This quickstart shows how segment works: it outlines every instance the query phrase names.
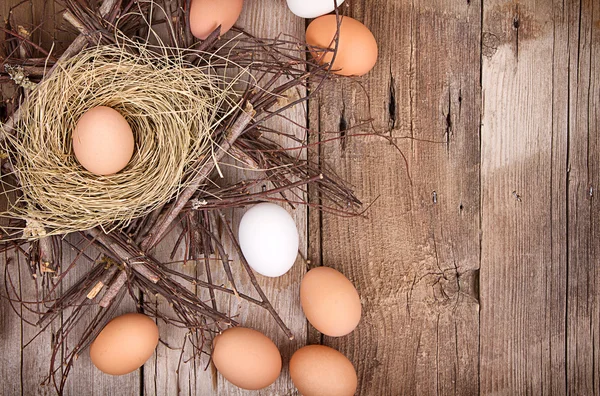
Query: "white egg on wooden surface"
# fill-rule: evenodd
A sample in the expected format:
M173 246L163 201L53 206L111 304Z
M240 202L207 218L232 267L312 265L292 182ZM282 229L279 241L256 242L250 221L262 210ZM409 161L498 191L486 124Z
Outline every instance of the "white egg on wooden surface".
M335 5L334 0L287 0L287 4L290 10L296 15L303 18L315 18L329 13L335 10ZM341 5L345 0L337 0L337 6Z
M289 213L281 206L271 203L261 203L250 208L243 216L239 225L238 236L241 249L245 258L254 271L268 277L277 277L283 275L293 266L298 254L299 236L295 222Z

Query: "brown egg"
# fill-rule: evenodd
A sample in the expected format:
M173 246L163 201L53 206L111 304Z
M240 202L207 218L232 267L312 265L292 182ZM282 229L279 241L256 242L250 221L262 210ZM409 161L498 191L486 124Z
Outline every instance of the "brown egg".
M352 396L356 392L357 386L357 375L353 365L344 355L332 348L321 345L310 345L302 348L295 352L290 361L289 366L290 374L293 382L300 393L304 396Z
M273 341L258 331L242 327L234 327L224 331L214 339L213 344L212 360L220 374L231 383L241 388L249 390L256 390L264 388L275 382L281 372L282 362L280 353Z
M347 16L343 16L340 29L338 50L332 68L335 73L346 76L360 76L369 72L377 62L378 50L376 41L370 30L360 22ZM335 49L334 39L337 29L336 15L326 15L315 19L309 25L306 31L306 41L309 46ZM333 52L327 52L311 49L311 54L321 63L330 63L333 57Z
M204 40L220 25L221 27L221 35L230 30L237 20L242 10L243 4L243 0L192 0L191 4L189 17L190 25L190 29L193 35L197 38Z
M93 363L98 369L107 374L116 375L123 375L135 371L145 363L153 354L159 339L158 327L152 319L146 315L135 313L128 313L112 319L102 330L90 347L90 356Z
M361 319L361 304L359 295L353 285L344 275L332 268L326 267L317 267L307 272L301 283L300 294L301 306L308 320L317 330L326 335L336 337L346 335L355 329Z
M109 175L119 172L130 162L134 149L134 138L131 128L123 116L117 111L109 107L99 106L86 111L78 121L72 136L74 155L84 168L97 175Z

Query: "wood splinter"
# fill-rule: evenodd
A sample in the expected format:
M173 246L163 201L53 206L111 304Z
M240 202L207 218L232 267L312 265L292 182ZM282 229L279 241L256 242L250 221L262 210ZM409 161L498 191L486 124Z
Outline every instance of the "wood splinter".
M92 300L95 298L105 285L104 284L102 281L98 281L96 284L90 291L87 295L86 298L90 300Z

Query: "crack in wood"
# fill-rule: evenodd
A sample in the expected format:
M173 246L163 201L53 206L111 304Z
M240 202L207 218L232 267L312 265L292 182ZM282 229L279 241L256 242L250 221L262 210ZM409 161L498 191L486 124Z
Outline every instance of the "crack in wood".
M453 126L452 122L451 105L452 102L450 88L448 91L448 104L447 113L445 119L445 123L446 125L445 130L445 134L446 150L449 155L450 149L450 136L452 132L452 128Z
M519 55L519 33L520 23L519 8L519 4L517 3L515 7L516 7L516 13L513 19L513 27L516 31L516 35L515 52L516 60L518 63Z
M340 116L339 125L338 124L339 129L340 141L342 152L346 152L347 142L347 137L348 123L345 116L346 109L345 104L343 104L342 111Z
M462 88L459 88L458 102L459 106L459 120L460 118L462 107L462 102L463 98L462 93Z
M390 137L396 125L396 98L395 81L390 65L390 77L389 94L388 109L389 119Z

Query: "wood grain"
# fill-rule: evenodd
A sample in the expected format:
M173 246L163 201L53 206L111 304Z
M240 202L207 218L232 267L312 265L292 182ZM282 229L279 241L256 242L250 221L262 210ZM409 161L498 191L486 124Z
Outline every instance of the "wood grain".
M598 313L600 292L597 279L598 209L593 195L598 181L598 57L599 45L598 6L593 1L541 3L530 1L511 2L485 1L483 31L483 86L484 114L482 120L482 186L483 197L482 254L481 372L481 392L503 394L527 393L538 394L597 394L599 388L598 355Z
M568 146L567 193L565 203L567 210L567 253L568 261L567 274L568 284L566 309L567 381L567 394L594 395L600 394L600 259L597 254L600 247L600 209L596 192L600 185L600 6L595 0L568 3L564 6L561 20L569 21L566 38L568 53L568 87L567 142Z
M483 19L484 50L482 69L483 100L481 170L482 209L481 318L481 392L500 394L564 394L566 386L565 354L567 350L565 317L567 284L571 281L567 273L570 259L567 250L566 231L572 216L566 212L567 192L566 178L569 164L569 124L565 116L568 109L566 82L569 74L564 33L570 29L571 18L566 18L559 3L527 1L512 2L485 1Z
M401 2L384 0L375 2L352 2L346 13L364 23L372 30L380 46L380 57L375 69L361 80L370 98L370 104L358 85L340 84L327 87L318 101L311 103L311 128L320 128L322 140L335 132L341 141L321 147L321 159L328 162L355 186L358 196L371 205L366 218L345 219L323 214L320 252L312 252L311 261L330 266L339 270L353 281L361 295L364 317L355 332L343 338L324 337L323 342L345 353L355 364L359 377L359 395L476 394L478 390L478 295L477 284L479 264L479 131L480 109L479 71L480 2L419 1ZM407 158L408 170L400 152L384 138L351 138L352 133L374 131L389 136ZM357 126L372 116L374 128Z
M22 370L21 364L22 360L21 351L22 336L21 325L21 321L11 307L10 303L4 298L0 302L0 346L3 352L0 356L0 373L2 380L0 383L2 394L9 395L18 395L22 394L22 384L21 380ZM4 265L14 259L12 254L11 256L3 255L2 260ZM4 285L5 279L5 271L1 271L0 276L0 280ZM11 272L15 272L14 270L15 266L11 265ZM2 295L5 295L4 289Z

